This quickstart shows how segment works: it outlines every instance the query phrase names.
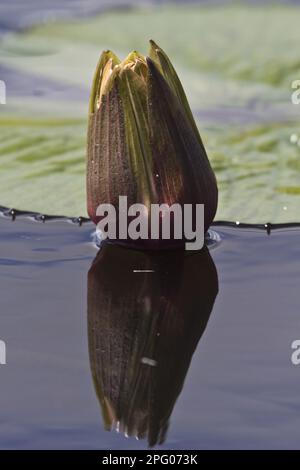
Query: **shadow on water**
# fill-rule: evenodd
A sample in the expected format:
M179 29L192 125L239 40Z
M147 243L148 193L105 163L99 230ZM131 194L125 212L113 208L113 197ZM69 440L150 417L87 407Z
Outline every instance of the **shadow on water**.
M90 363L96 392L101 406L105 429L110 430L114 429L139 439L148 439L149 446L164 443L172 410L181 391L194 352L208 322L218 290L218 278L216 268L207 248L195 253L181 251L150 253L140 252L106 244L100 251L93 262L88 274L88 328Z

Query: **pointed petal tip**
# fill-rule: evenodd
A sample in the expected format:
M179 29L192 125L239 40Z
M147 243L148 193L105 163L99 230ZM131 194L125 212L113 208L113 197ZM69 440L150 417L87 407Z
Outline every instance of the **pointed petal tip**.
M150 39L149 42L151 47L155 48L159 48L159 47L153 39Z
M157 53L160 49L158 45L157 45L153 39L150 39L149 42L150 45L149 54L150 57L155 60L157 55Z
M114 64L115 65L120 63L120 59L118 58L114 52L108 49L107 50L103 50L100 56L100 62L102 59L102 65L105 65L105 61L106 63L109 59L113 59L112 60Z

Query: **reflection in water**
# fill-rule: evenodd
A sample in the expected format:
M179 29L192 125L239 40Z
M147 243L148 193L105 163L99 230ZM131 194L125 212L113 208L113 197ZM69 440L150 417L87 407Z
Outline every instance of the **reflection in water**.
M130 436L147 439L150 446L164 442L171 413L182 388L195 348L205 329L218 291L218 280L216 268L207 247L196 253L180 251L145 253L107 244L101 248L90 269L88 276L88 326L90 359L93 378L97 395L101 405L105 427L109 430L114 428Z

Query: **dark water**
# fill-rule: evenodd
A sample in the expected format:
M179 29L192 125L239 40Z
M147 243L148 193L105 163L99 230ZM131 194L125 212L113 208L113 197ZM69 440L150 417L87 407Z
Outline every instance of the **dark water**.
M0 365L0 448L74 448L118 449L141 448L165 439L162 448L180 449L215 448L299 448L298 430L300 425L300 368L291 363L291 342L300 337L300 261L299 228L273 230L269 236L262 230L215 226L222 239L218 247L197 254L173 252L153 255L112 247L103 248L98 255L91 238L93 227L89 222L81 226L63 221L36 222L19 216L14 223L2 216L0 223L0 339L6 343L6 365ZM118 427L120 432L105 430L105 428ZM141 439L124 436L125 432Z

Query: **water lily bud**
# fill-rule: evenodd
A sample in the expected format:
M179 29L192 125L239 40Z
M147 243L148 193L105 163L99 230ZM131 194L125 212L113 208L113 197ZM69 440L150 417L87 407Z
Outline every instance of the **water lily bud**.
M89 115L87 161L87 207L90 218L97 224L104 216L96 212L100 204L110 204L117 210L115 239L120 242L137 245L143 248L164 248L168 243L161 239L161 231L157 240L146 239L132 240L120 235L119 196L127 196L127 205L142 204L146 209L146 217L150 217L151 206L155 204L180 205L190 204L194 207L198 204L204 204L204 232L208 229L216 213L218 194L216 180L181 83L168 57L154 42L150 40L151 48L147 59L134 50L122 63L112 52L107 51L102 54L96 70L91 93ZM182 244L184 237L175 240L171 231L171 238L175 245Z

